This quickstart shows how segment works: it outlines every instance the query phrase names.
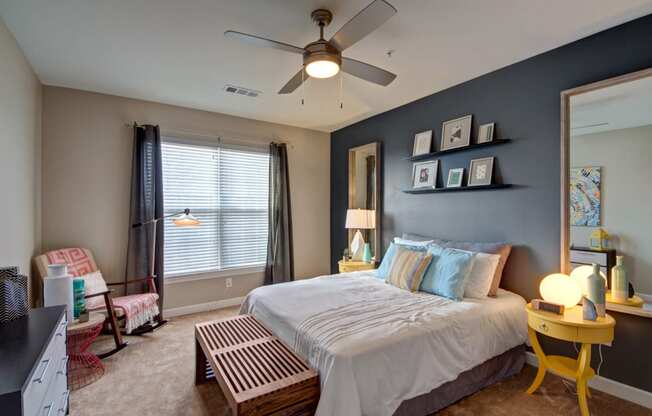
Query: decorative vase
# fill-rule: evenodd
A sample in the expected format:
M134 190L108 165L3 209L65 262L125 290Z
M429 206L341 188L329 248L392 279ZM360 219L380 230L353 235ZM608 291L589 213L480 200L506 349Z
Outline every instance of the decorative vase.
M600 268L598 264L593 264L593 273L587 278L588 298L595 306L598 316L604 317L606 313L606 295L605 282L600 273Z
M611 278L611 293L612 299L616 302L623 303L627 302L629 293L629 284L627 276L626 270L623 263L623 256L617 256L617 261L616 266L612 267Z
M85 309L85 296L84 279L73 279L73 292L74 300L73 311L73 315L74 319L77 319Z
M583 319L586 320L595 321L597 318L597 312L595 304L585 297L582 298L583 312Z
M364 250L362 260L366 263L370 263L372 258L371 253L370 247L369 243L365 243L364 246Z

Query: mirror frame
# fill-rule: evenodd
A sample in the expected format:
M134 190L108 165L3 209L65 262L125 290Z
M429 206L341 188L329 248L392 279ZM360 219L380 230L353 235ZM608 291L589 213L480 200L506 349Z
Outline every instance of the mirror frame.
M382 230L381 228L382 206L381 177L382 173L381 166L382 153L381 152L381 141L374 141L365 144L349 148L347 151L347 167L348 171L347 180L348 178L347 189L348 199L347 208L352 209L354 196L351 185L353 179L354 167L354 161L352 161L351 154L361 148L374 145L376 154L375 169L376 169L375 182L375 209L376 213L375 218L374 241L374 251L373 255L377 263L382 256L381 239ZM353 230L347 230L347 248L350 248L350 243L353 236Z
M646 69L615 77L573 88L561 92L561 161L560 165L561 173L561 222L560 245L560 269L562 273L568 274L570 270L569 248L570 236L569 204L570 200L569 194L570 178L570 99L574 96L593 91L603 89L608 87L649 77L652 77L652 68Z

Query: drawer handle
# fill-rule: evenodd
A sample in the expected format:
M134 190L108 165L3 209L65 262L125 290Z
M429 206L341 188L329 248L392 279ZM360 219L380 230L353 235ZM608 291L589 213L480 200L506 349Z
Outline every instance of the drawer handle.
M539 329L543 331L544 332L548 332L548 326L544 323L543 323L539 325Z
M65 375L67 372L67 365L69 358L69 356L65 356L61 361L62 362L60 368L57 372L58 375Z
M65 414L67 407L69 394L69 390L67 390L63 393L62 398L62 400L61 405L58 410L57 413L63 413Z
M42 383L45 375L46 374L49 367L50 361L50 359L48 359L41 362L43 363L41 364L45 364L41 373L37 378L33 379L33 383L34 382Z
M46 416L50 416L53 407L53 403L48 404L50 405L44 407L43 410L43 415Z

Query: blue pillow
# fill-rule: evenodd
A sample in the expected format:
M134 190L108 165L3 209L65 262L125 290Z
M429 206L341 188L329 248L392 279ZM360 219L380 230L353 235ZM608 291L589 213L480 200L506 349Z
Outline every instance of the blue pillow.
M398 247L406 248L407 249L417 251L426 251L425 247L420 247L397 244L391 242L389 247L386 252L382 260L380 265L376 271L376 277L383 280L386 280L390 270L392 263Z
M475 253L449 248L445 248L434 244L428 247L428 251L433 257L430 265L423 278L420 288L421 291L445 297L457 301L462 300L466 281L469 275L475 259Z

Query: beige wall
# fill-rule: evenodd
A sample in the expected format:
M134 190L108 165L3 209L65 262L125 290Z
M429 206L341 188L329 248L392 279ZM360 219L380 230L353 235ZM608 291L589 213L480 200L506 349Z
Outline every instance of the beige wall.
M41 85L21 51L14 38L0 17L0 194L2 198L0 205L0 266L19 266L22 273L29 274L31 257L39 250L40 232L40 217L39 213L40 197L40 152L41 130Z
M45 86L43 95L43 249L52 249L67 246L83 246L92 249L106 280L121 281L125 268L131 163L132 130L124 124L133 122L159 124L163 133L180 132L267 141L274 139L290 142L289 161L294 233L295 269L298 278L311 277L329 272L330 244L330 134L214 113L70 89ZM233 288L226 289L224 278L205 279L166 285L165 309L173 308L243 296L262 283L262 273L233 276Z
M651 224L652 202L651 186L652 182L652 171L650 167L652 152L652 126L640 127L576 136L571 139L571 162L573 167L594 166L601 166L602 193L602 227L613 235L613 245L620 255L624 255L629 277L638 292L652 295L652 228ZM590 233L596 229L595 227L571 227L571 243L578 246L587 246Z

